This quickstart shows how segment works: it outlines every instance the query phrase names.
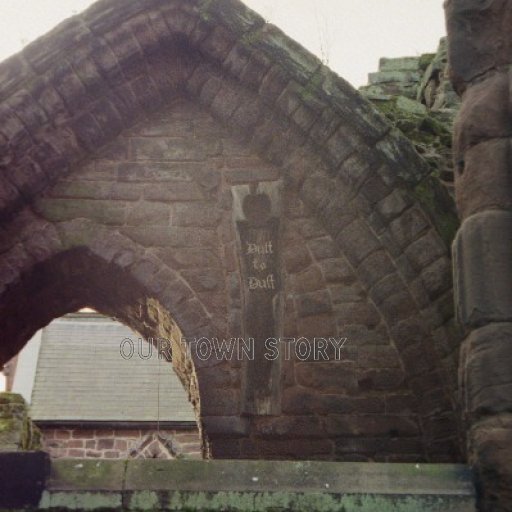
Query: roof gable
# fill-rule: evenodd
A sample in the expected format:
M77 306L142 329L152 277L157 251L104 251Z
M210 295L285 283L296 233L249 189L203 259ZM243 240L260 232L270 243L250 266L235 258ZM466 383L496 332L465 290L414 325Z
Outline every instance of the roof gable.
M43 330L43 337L38 361L31 406L31 415L35 421L152 422L195 422L195 415L182 386L169 363L158 357L157 350L125 326L104 317L83 318L74 315L54 321ZM125 358L121 354L121 344L125 339L130 340L134 353L130 358L130 342L123 351Z

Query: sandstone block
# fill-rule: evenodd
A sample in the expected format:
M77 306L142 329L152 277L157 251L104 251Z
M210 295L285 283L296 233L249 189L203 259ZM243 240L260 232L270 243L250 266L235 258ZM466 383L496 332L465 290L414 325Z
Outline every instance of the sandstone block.
M260 167L255 169L253 168L249 168L231 169L226 172L226 179L231 184L249 183L253 182L268 181L277 181L280 177L279 170L273 167L269 168L264 168Z
M415 71L397 70L382 70L382 71L371 73L368 76L370 84L377 84L397 82L402 83L413 82L411 83L419 82L421 78L420 74L414 70Z
M183 277L187 280L194 289L201 292L217 291L223 288L223 276L220 269L201 269L200 271L194 270L183 270L182 273Z
M417 71L420 66L420 57L403 57L401 58L381 58L379 61L379 71Z
M395 271L395 265L385 250L379 250L372 253L362 261L357 270L357 273L362 283L368 287L370 287L375 283L379 281L386 276L389 275Z
M487 211L472 216L465 220L460 229L453 244L455 300L457 315L460 321L467 327L478 327L490 322L512 322L512 268L510 263L512 259L512 239L509 235L512 231L512 212L496 211Z
M338 322L340 332L344 332L345 325L356 324L360 324L370 328L377 326L381 320L379 313L371 303L372 302L360 302L348 303L341 303L336 306L335 311L335 316Z
M512 40L510 32L504 27L509 27L512 22L512 14L505 0L492 0L484 2L477 0L450 0L446 5L447 26L449 39L448 49L452 80L457 90L461 92L469 81L492 69L498 69L502 66L510 63Z
M98 148L104 143L102 130L92 115L88 113L84 113L69 124L76 138L81 147L86 151L90 153L94 152Z
M461 384L463 390L464 406L468 415L474 420L484 416L512 411L512 323L501 323L497 324L491 324L473 331L466 340L460 367Z
M296 367L296 375L297 381L300 385L314 389L320 390L324 393L355 393L358 387L355 369L343 362L313 362L311 363L299 363Z
M293 281L295 289L300 293L316 291L324 287L325 285L322 274L320 270L317 266L311 266L306 270L298 274L296 274Z
M331 295L332 301L334 304L343 303L353 303L360 302L364 301L366 296L364 291L358 283L351 285L334 285L329 287Z
M49 220L58 222L65 220L71 220L76 218L83 217L102 223L113 225L120 225L124 223L125 215L125 209L123 203L108 201L100 201L85 199L44 199L39 201L36 208L40 212Z
M406 195L403 191L395 189L392 193L377 203L376 208L379 213L385 221L391 221L402 213L405 209L411 205L411 198Z
M510 463L512 456L512 423L509 417L499 417L494 420L490 420L476 425L469 431L469 462L474 466L479 490L477 504L481 510L496 512L507 512L512 509L512 474Z
M329 313L332 309L331 299L329 293L324 290L317 292L305 293L298 296L297 301L298 314L304 317L325 313Z
M370 369L372 370L360 371L358 374L358 385L361 390L366 391L383 391L396 390L400 389L404 381L404 372L398 369Z
M278 440L257 440L245 439L241 441L241 456L244 458L290 459L305 458L317 458L321 457L326 458L333 452L333 442L327 439L320 439L298 438L300 439Z
M395 181L397 177L401 177L407 182L411 182L415 184L430 173L430 169L427 163L419 157L414 147L411 143L398 129L394 128L381 141L376 144L382 155L384 162L388 165L384 165L379 169L379 173L384 182L389 185Z
M288 73L280 66L274 65L270 70L260 86L260 95L267 100L271 102L275 101L283 91L290 80Z
M342 164L338 174L344 182L348 184L353 191L358 191L368 179L372 175L372 171L377 167L379 163L374 152L370 150L367 146L358 145L358 152L348 157Z
M339 119L335 112L330 109L325 109L317 120L313 125L310 131L310 136L317 144L322 145L330 138L335 131L338 125Z
M400 361L397 352L394 347L385 345L377 345L375 346L367 346L359 347L358 352L358 366L365 368L400 368Z
M325 437L325 431L319 418L315 416L303 416L283 416L276 418L272 417L267 419L261 419L257 421L254 430L257 437L272 439L287 438L320 438Z
M123 233L135 241L147 247L201 247L205 245L214 246L216 237L212 230L200 228L170 227L154 226L143 227L139 226L137 227L128 227L123 229Z
M9 179L16 189L24 195L30 195L41 192L48 184L48 178L39 166L28 160L19 163L14 172L9 173Z
M243 437L248 433L249 427L248 419L237 416L230 416L226 417L220 416L203 416L202 419L203 424L209 436L217 438L224 437L228 437L232 438L237 437Z
M362 195L372 204L376 203L388 195L391 191L391 190L381 177L377 174L373 175L365 183L361 190Z
M368 255L379 248L380 242L366 223L360 220L356 220L340 231L336 237L336 241L341 250L344 252L347 258L352 264L356 265L363 261Z
M482 142L466 151L464 155L464 168L455 173L456 193L456 199L458 211L463 219L477 212L490 209L512 209L512 175L510 171L511 161L511 138L501 138Z
M235 459L240 458L240 440L238 439L226 438L228 439L221 438L217 439L213 439L209 447L210 453L213 458L218 458Z
M288 414L304 414L310 412L321 414L364 414L383 413L385 408L384 399L380 397L360 397L344 396L336 393L326 394L301 387L292 387L284 391L282 397L282 403L283 413Z
M291 246L287 247L284 251L283 258L286 269L288 273L295 273L307 269L312 262L310 254L306 247L302 244L298 244Z
M246 45L236 42L231 49L228 54L223 63L223 67L226 71L234 76L240 76L243 71L246 67L251 57L251 53L252 49L248 48ZM260 75L260 80L262 78Z
M427 292L430 299L434 300L438 297L452 288L452 267L451 262L448 257L443 257L430 265L421 272L421 279L424 287Z
M395 395L390 395L385 398L385 409L388 414L402 414L406 415L413 414L417 411L418 407L418 399L414 395L410 394L397 394Z
M340 258L333 259L328 259L322 260L319 264L326 282L335 282L339 283L350 284L355 281L355 276L347 261Z
M402 248L407 246L420 236L428 227L428 222L423 211L422 213L418 207L412 207L404 212L403 214L392 222L389 227L394 241Z
M297 322L297 333L299 336L303 336L309 339L316 337L329 337L336 336L337 330L333 315L329 313L315 315L299 318Z
M418 425L414 419L398 416L370 415L353 416L345 415L328 415L326 421L326 428L328 433L340 436L358 436L363 434L367 436L412 437L417 437L420 433Z
M219 224L221 216L221 212L212 205L204 204L200 205L194 204L179 203L173 207L172 218L173 225L189 227L190 226L203 228L214 227Z
M333 169L335 169L346 160L349 156L356 148L358 144L354 136L349 133L346 127L342 126L329 138L325 145L327 152L326 156Z
M235 36L230 32L228 32L223 26L216 26L213 30L201 43L200 46L201 51L212 58L219 61L223 61L226 57L235 43Z
M405 255L407 260L415 271L420 271L440 257L444 255L449 256L449 251L434 229L430 229L422 236L408 246L405 250Z
M458 114L454 129L454 140L455 144L454 153L457 160L463 157L467 149L481 142L494 138L512 137L512 119L509 108L509 76L507 72L501 72L493 75L486 79L471 86L466 90L461 108Z
M52 83L59 93L64 101L70 112L73 114L80 112L83 108L82 100L87 97L84 85L83 84L71 66L66 63L62 63L60 66L53 70L52 77Z
M251 55L249 61L239 76L240 76L241 81L255 88L259 87L267 74L267 73L272 65L271 59L262 51L256 50Z
M144 198L151 201L197 201L204 200L204 195L198 184L194 182L183 181L179 181L168 185L157 186L153 185L148 185L144 186ZM133 185L129 184L128 188L133 189ZM119 187L121 183L116 184Z
M28 72L28 66L26 61L20 54L16 54L4 60L4 64L0 73L0 93L3 97L7 97L12 88L19 82L24 73Z
M214 141L200 144L190 139L151 138L133 138L132 145L134 155L137 160L155 160L159 161L180 160L193 160L200 161L205 160L207 155L213 155L218 153L221 144Z
M400 351L400 357L405 369L414 374L415 376L424 374L435 367L435 363L430 353L426 351L423 345L418 344L416 345L411 345ZM428 338L424 341L428 342Z
M90 111L106 138L103 143L112 139L119 134L124 127L121 117L115 108L115 104L106 99L101 99L94 104Z
M225 84L223 83L219 90L215 94L215 96L210 98L210 94L205 94L206 88L204 86L201 94L201 99L206 105L211 104L212 111L215 116L225 122L227 122L237 108L250 98L246 95L243 90L230 83Z
M18 117L31 133L32 132L49 120L48 119L44 111L34 100L31 95L24 91L15 94L5 101L5 103L11 111L15 111Z
M170 209L169 204L152 202L137 202L135 206L128 211L126 222L128 226L143 226L147 225L164 226L169 226L170 222Z

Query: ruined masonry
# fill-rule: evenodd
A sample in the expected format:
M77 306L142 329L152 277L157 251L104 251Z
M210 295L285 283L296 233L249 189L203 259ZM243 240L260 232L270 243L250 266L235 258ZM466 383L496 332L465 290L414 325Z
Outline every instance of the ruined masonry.
M511 336L512 304L511 286L512 226L511 222L512 192L510 149L512 115L510 97L510 64L512 60L512 40L508 28L512 19L512 9L509 2L491 1L483 3L452 0L446 5L453 86L462 97L462 106L454 128L454 149L456 200L462 223L453 245L455 281L454 286L458 320L465 330L465 340L462 346L459 370L459 382L461 406L467 432L468 460L475 467L479 498L478 507L484 511L509 511L512 507L512 473L511 456L512 424L510 414L512 410L511 378L512 374Z
M116 317L148 338L166 337L175 340L174 365L188 391L201 426L205 453L216 458L295 458L368 461L462 461L463 441L457 409L456 378L459 336L453 317L449 247L451 231L431 213L444 190L440 184L427 202L416 187L431 171L409 142L347 84L274 27L237 2L143 1L126 4L100 2L5 62L0 69L3 150L2 261L3 292L0 298L0 319L3 333L2 360L10 358L35 330L54 318L85 305ZM282 357L270 362L262 355L262 343L269 338L347 338L340 358ZM201 359L183 349L180 339L256 337L256 357L251 361ZM247 244L270 244L274 250L269 257L247 258Z
M117 318L146 338L172 339L174 366L192 402L201 432L203 456L218 459L290 459L334 461L344 485L325 479L327 466L320 462L271 464L191 461L172 493L160 480L151 487L141 476L160 474L150 460L100 464L89 481L63 463L50 463L40 454L29 464L30 452L6 455L34 472L31 482L42 482L31 506L66 509L66 492L83 484L80 500L101 481L109 482L109 496L95 506L105 509L173 508L179 511L200 502L196 495L181 494L180 482L187 482L187 492L212 492L225 508L237 491L263 478L246 496L254 509L269 510L280 498L291 511L321 508L314 499L325 484L334 485L323 510L360 510L371 501L376 509L417 510L474 510L474 488L467 467L454 464L468 461L476 467L478 504L485 511L510 510L509 420L507 336L511 298L506 269L510 258L509 217L508 142L508 33L491 28L497 19L509 20L505 3L447 0L450 71L456 93L463 94L455 130L454 169L447 162L451 149L446 127L458 107L447 81L446 48L428 58L383 61L364 97L292 40L236 0L102 0L0 65L0 364L18 352L34 332L53 319L86 306ZM205 340L254 339L254 358L221 359L190 349ZM208 488L204 477L229 465L241 475L229 489ZM267 341L302 340L302 350L266 359ZM411 478L409 487L390 495L373 471L385 478ZM267 473L292 493L258 502L272 488ZM462 226L458 225L449 188L452 174ZM404 466L370 466L365 462L410 462ZM308 471L316 475L309 489L300 489ZM454 247L455 287L452 283L451 242ZM360 482L378 482L365 492ZM330 340L345 340L338 351ZM422 463L452 463L442 468Z

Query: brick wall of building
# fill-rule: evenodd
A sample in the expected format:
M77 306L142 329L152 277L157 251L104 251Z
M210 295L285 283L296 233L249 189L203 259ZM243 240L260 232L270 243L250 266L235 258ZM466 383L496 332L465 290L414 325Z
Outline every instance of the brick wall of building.
M77 428L56 428L42 427L42 449L48 452L52 458L91 458L114 459L139 458L201 458L201 445L198 430L190 430L164 429L160 430L146 429L99 429Z

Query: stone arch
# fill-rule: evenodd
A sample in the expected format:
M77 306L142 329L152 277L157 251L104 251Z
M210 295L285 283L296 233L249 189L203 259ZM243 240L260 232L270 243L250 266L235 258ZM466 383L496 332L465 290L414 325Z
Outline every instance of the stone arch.
M365 297L378 311L407 376L408 386L420 400L420 414L424 439L430 458L457 457L459 436L455 394L458 336L452 326L450 264L446 242L450 235L446 220L434 214L444 192L432 182L425 192L428 169L411 145L387 124L383 118L348 85L290 39L236 1L198 2L148 0L122 5L103 1L67 22L2 65L0 127L4 153L2 218L15 223L18 213L37 196L44 196L54 183L81 165L96 149L115 139L120 133L180 97L195 101L238 136L239 140L276 169L290 197L301 205L334 243L336 254L343 257L365 291ZM225 437L228 420L214 421L211 430ZM246 435L246 421L232 427L241 436ZM256 178L267 179L262 171ZM207 187L211 174L204 176Z
M183 384L201 425L201 414L209 415L208 402L201 406L200 373L208 364L197 359L193 350L187 351L186 342L206 335L213 337L217 329L201 303L191 295L188 283L166 264L129 239L98 224L82 219L46 226L32 219L28 229L19 233L20 242L0 257L0 267L11 268L10 281L0 292L0 327L8 344L2 344L1 359L6 361L16 354L35 332L56 318L84 307L91 307L99 312L118 319L149 340L166 339L172 342L173 367ZM208 454L208 438L203 436L203 451ZM16 260L22 265L16 271L9 264ZM27 259L17 260L22 253Z

